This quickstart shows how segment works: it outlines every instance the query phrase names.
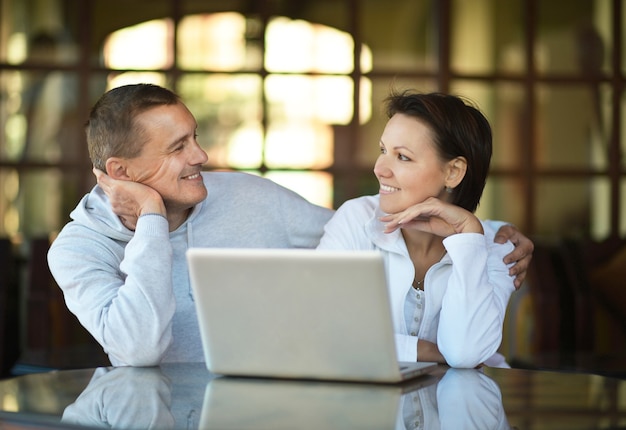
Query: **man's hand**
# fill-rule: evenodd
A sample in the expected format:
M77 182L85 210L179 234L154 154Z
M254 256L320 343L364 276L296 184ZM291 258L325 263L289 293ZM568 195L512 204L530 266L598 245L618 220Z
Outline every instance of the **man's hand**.
M152 188L137 182L113 179L101 170L94 168L93 172L96 177L98 183L109 199L113 211L127 228L134 230L138 219L140 215L148 213L157 213L166 216L166 211L164 203L159 193Z
M509 239L515 247L513 251L504 257L505 264L515 263L509 270L509 274L515 277L514 284L516 289L520 288L526 276L529 265L532 258L532 254L534 250L534 245L531 240L526 237L513 225L503 225L498 231L494 239L495 243L504 243Z

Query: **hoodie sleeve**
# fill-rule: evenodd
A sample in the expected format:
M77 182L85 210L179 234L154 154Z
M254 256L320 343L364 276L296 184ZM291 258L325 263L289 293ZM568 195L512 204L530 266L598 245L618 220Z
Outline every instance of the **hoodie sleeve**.
M81 223L72 222L66 226L53 243L48 254L48 261L52 274L63 292L68 309L75 314L80 322L103 347L113 365L149 366L158 364L172 341L171 323L175 310L175 302L172 286L172 251L167 220L157 214L140 216L134 234L128 242L111 238Z

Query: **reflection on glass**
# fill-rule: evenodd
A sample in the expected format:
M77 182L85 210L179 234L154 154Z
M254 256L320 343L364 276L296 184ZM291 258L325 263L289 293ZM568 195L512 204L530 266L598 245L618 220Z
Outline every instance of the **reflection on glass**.
M0 406L2 418L0 428L5 429L30 429L59 428L59 421L65 407L76 399L76 398L86 387L90 377L93 373L93 369L82 369L71 371L61 375L57 372L32 373L0 380ZM21 423L15 426L10 423ZM5 424L5 419L9 420Z
M480 429L499 430L510 429L506 414L503 406L502 395L499 385L480 369L448 369L437 386L436 401L439 427L424 426L425 429L433 428L450 429Z
M90 382L76 400L65 408L62 418L63 423L96 428L100 427L122 429L198 429L198 420L202 406L202 394L209 376L203 363L176 366L146 367L99 368L94 372Z
M240 429L319 429L323 428L360 429L452 429L499 430L510 429L503 406L500 388L494 381L479 370L471 369L448 369L443 377L427 376L413 381L407 385L379 385L301 381L240 379L234 378L215 378L208 383L199 428Z
M447 369L443 375L426 375L401 385L367 384L336 382L216 377L205 371L203 363L143 368L124 367L96 369L87 387L63 412L62 423L121 429L149 428L158 429L294 429L325 429L330 428L353 429L461 429L492 430L509 429L499 385L478 369Z
M159 19L141 23L133 26L118 30L108 36L104 44L103 54L105 66L114 69L158 69L172 66L172 59L168 48L173 30L173 23L171 19Z

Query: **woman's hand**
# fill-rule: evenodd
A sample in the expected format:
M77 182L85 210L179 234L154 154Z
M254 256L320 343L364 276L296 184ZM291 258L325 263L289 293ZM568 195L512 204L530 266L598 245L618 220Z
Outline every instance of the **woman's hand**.
M109 176L101 170L94 168L93 172L96 177L98 184L108 197L113 211L127 228L134 230L138 219L140 215L148 213L156 213L166 216L166 211L164 203L161 196L157 191L150 187L137 182L125 180L116 180Z
M484 233L481 222L474 214L459 206L444 202L437 198L431 197L423 202L412 206L400 212L383 216L379 219L385 223L385 233L391 233L399 228L408 229L413 229L434 234L438 236L445 237L459 233Z
M385 233L391 233L399 228L414 229L431 233L443 237L447 237L456 233L471 232L483 233L482 225L477 217L472 213L460 207L442 201L436 198L432 197L397 214L391 214L381 217L380 220L385 223ZM513 225L504 225L498 231L494 239L495 243L504 243L509 239L515 247L513 251L504 257L504 264L514 263L509 272L510 276L515 276L514 285L517 290L521 287L526 277L534 248L533 242L525 236Z
M417 353L418 361L422 361L435 362L442 364L447 364L445 359L439 350L436 344L422 339L418 339L417 349Z

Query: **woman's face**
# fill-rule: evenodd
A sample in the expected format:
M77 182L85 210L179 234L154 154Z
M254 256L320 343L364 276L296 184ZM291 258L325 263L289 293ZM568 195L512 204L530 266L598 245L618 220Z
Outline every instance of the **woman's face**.
M395 114L387 123L380 140L380 148L381 152L375 164L374 172L380 184L380 209L386 213L396 213L423 201L429 197L437 197L445 199L446 162L442 161L436 152L430 128L417 118L403 114Z

